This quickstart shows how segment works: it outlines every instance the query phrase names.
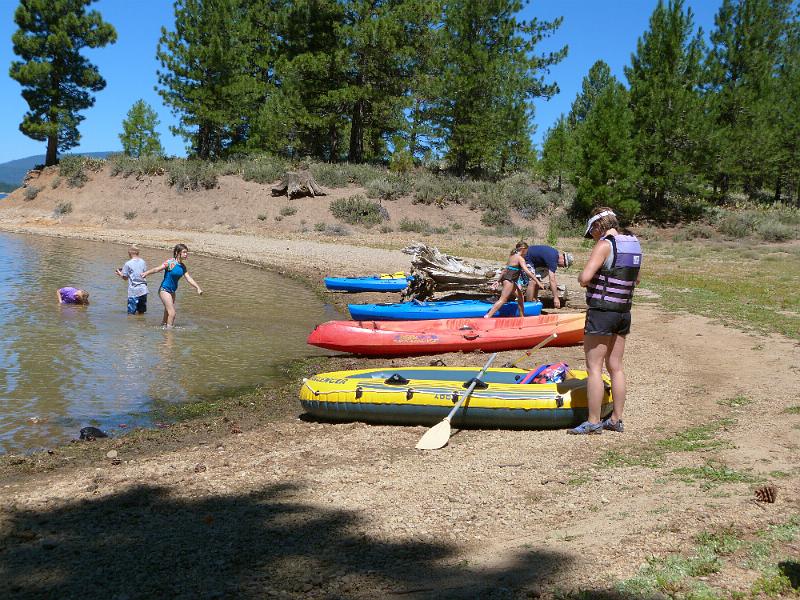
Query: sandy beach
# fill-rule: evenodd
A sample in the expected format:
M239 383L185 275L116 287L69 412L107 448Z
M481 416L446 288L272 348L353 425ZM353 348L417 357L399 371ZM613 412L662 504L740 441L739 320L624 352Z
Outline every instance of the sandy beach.
M690 551L700 533L729 529L748 540L800 513L799 415L784 412L797 398L800 349L792 340L726 328L703 317L665 312L653 299L636 305L625 359L629 391L624 434L578 437L557 431L462 430L439 452L420 452L413 447L426 428L321 423L302 419L296 394L301 378L317 372L401 362L334 355L294 366L284 387L258 391L162 429L55 449L49 455L4 457L0 467L0 595L6 598L105 594L110 597L243 598L556 598L562 592L584 592L590 597L626 597L614 583L635 576L651 557ZM202 254L259 265L307 280L321 290L322 274L352 275L408 269L409 257L396 250L371 247L379 236L357 240L312 240L275 232L221 232L138 224L42 222L19 201L8 214L0 213L0 230L39 235L55 235L164 248L181 241ZM706 583L730 590L749 590L756 575L734 565L706 574ZM541 350L535 361L565 360L573 367L584 368L582 347ZM708 436L696 445L662 442L703 425ZM754 487L775 481L779 492L773 505L754 501ZM483 364L483 355L446 354L439 357L447 365ZM744 476L708 482L701 474L721 466ZM403 359L402 364L430 364L432 357ZM785 551L800 555L797 539L785 544ZM498 362L516 358L518 353L501 353ZM574 287L575 270L564 279ZM758 374L770 372L769 386Z

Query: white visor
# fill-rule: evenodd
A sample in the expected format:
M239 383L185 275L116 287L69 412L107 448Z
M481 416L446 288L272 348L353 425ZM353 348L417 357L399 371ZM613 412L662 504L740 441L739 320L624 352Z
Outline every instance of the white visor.
M586 230L584 236L588 238L591 237L590 232L592 227L594 223L603 217L608 216L615 216L615 213L612 211L603 211L593 216L587 221L587 225Z

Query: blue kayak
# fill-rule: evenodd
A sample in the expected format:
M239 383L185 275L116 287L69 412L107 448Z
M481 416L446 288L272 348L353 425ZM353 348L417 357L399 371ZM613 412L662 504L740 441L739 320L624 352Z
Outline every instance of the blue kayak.
M385 275L374 275L376 276L358 277L326 277L324 280L326 288L332 291L365 292L371 291L378 292L396 292L404 290L410 281L410 277L393 277Z
M415 300L404 303L356 304L347 305L353 320L416 320L462 318L479 318L487 313L494 302L487 300L432 301L424 302ZM518 305L516 301L507 303L493 316L500 317L515 317L520 315ZM525 316L531 316L541 315L542 303L538 302L525 302Z

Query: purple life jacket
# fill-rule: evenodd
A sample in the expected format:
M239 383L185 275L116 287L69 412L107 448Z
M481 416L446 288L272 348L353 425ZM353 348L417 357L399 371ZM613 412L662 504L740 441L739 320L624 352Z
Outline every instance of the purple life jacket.
M613 260L611 268L601 267L593 277L586 290L586 303L591 308L617 312L629 312L632 304L632 299L642 260L642 250L638 239L631 235L604 236L611 244Z

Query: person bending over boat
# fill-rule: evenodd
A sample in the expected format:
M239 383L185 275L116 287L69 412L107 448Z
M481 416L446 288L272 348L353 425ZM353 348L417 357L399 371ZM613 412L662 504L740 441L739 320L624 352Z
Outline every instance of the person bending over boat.
M502 287L500 297L493 305L483 318L490 318L514 295L518 303L520 316L524 318L524 296L519 284L519 279L522 272L532 278L536 278L534 274L527 265L524 258L528 245L523 242L519 242L511 253L506 266L500 278L499 282Z
M64 304L89 305L89 292L84 290L72 287L64 287L57 290L57 297L60 304Z
M527 301L537 301L540 286L539 282L546 275L549 280L550 288L553 294L554 308L559 309L561 304L558 292L556 272L558 267L567 268L574 262L572 254L560 251L553 247L546 245L535 245L529 247L525 253L525 260L529 267L535 272L536 276L530 279L525 293Z
M175 304L175 298L179 280L184 276L189 284L196 289L198 295L204 292L188 273L188 267L184 262L188 255L188 249L186 245L181 243L176 245L173 250L173 258L167 260L160 266L143 272L141 276L143 280L149 275L159 272L164 271L164 277L159 290L159 296L164 306L164 312L161 326L168 328L173 328L176 315Z
M579 285L586 288L587 312L584 333L584 348L587 370L588 420L568 432L575 434L600 434L604 429L620 432L624 430L622 417L626 396L626 383L623 368L623 359L626 338L631 326L631 307L635 286L639 284L642 252L638 239L627 230L621 230L615 213L608 207L595 208L587 222L585 237L590 237L596 242L586 265L578 278ZM609 417L601 421L601 407L604 391L602 373L604 362L610 376L613 401L613 412Z

